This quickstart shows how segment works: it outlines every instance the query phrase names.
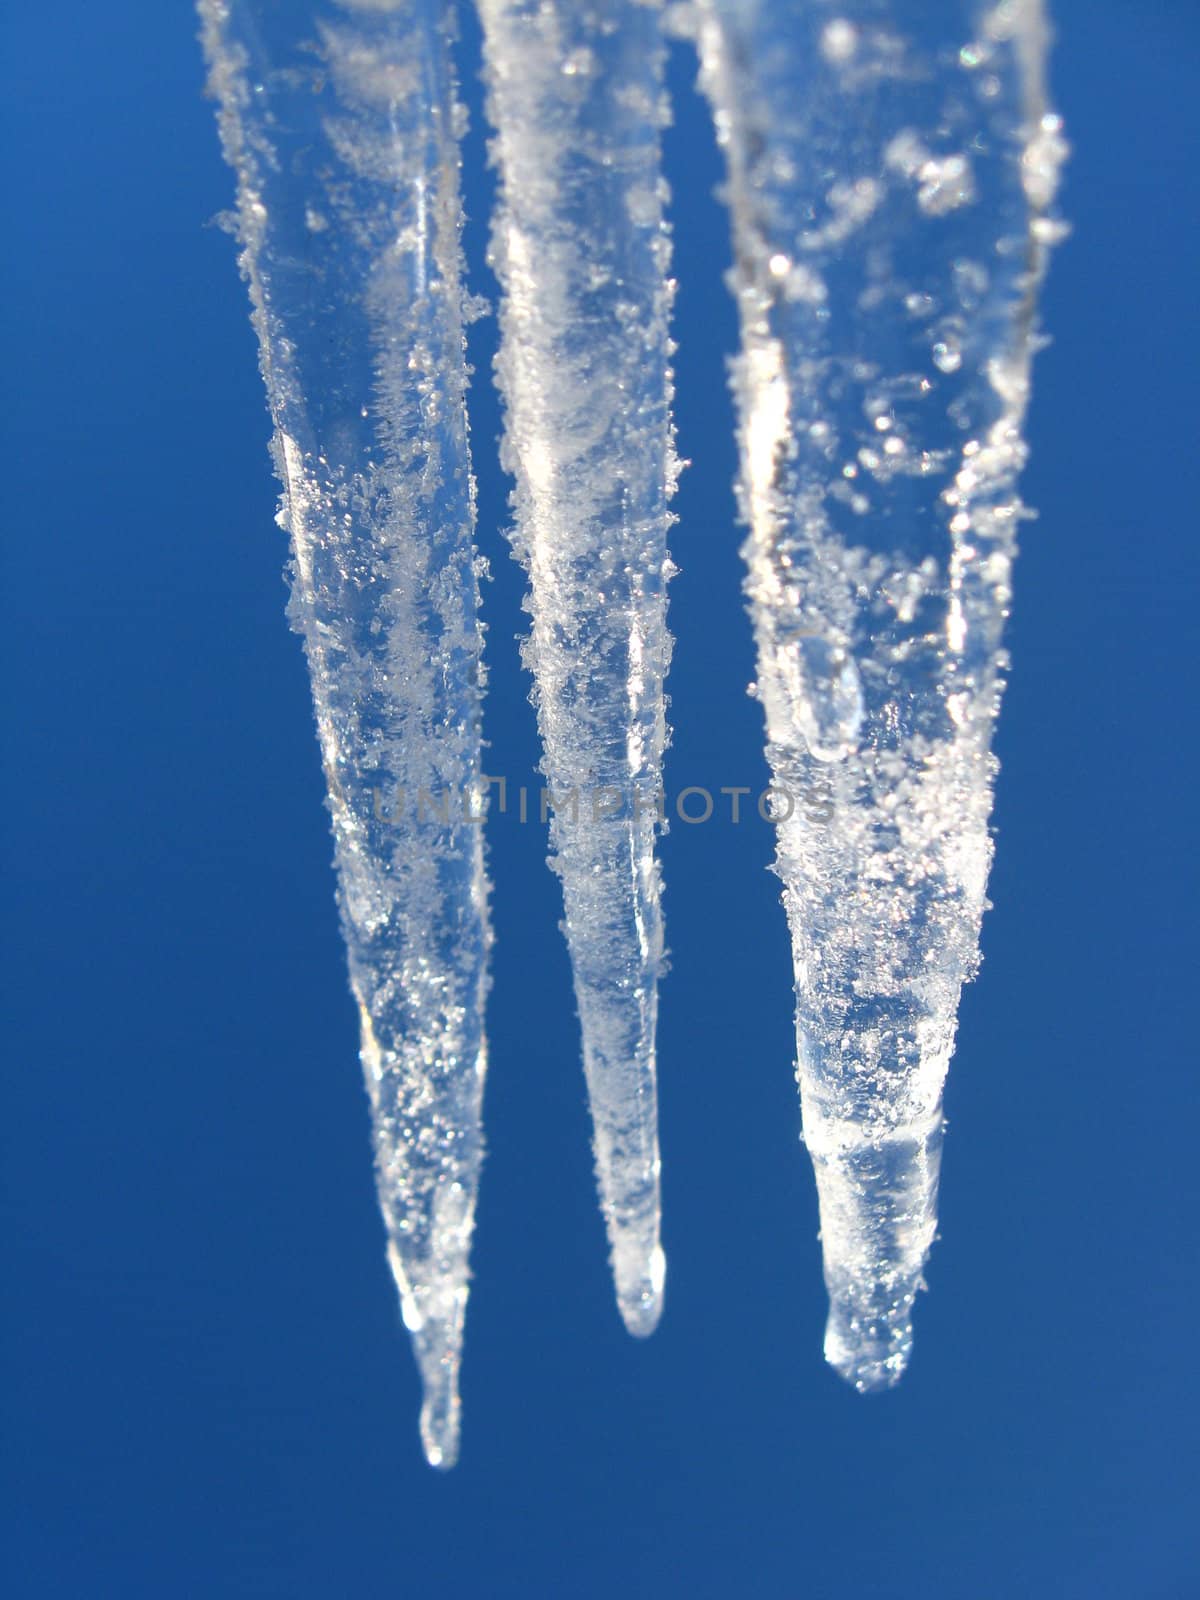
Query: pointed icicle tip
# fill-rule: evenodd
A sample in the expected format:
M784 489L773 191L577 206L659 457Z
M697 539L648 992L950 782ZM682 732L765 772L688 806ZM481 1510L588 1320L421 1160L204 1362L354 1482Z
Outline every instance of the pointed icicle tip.
M879 1392L895 1387L907 1369L912 1352L913 1336L911 1312L913 1295L909 1293L889 1314L873 1315L851 1304L834 1302L831 1306L825 1332L824 1353L826 1362L860 1394Z
M434 1299L437 1310L422 1310L422 1293L413 1289L394 1239L388 1246L389 1261L399 1291L402 1320L411 1337L422 1384L420 1430L424 1454L431 1467L449 1471L458 1461L461 1414L459 1383L466 1298L466 1288L443 1287L440 1300ZM426 1304L432 1296L425 1294Z
M656 1242L648 1252L639 1251L635 1259L622 1259L621 1252L617 1252L615 1270L618 1305L622 1319L629 1333L635 1337L646 1338L654 1332L662 1315L666 1260L661 1245Z
M458 1389L458 1360L448 1355L438 1362L423 1363L422 1372L424 1394L420 1417L420 1431L424 1452L429 1465L439 1470L448 1471L456 1465L459 1457L461 1404Z

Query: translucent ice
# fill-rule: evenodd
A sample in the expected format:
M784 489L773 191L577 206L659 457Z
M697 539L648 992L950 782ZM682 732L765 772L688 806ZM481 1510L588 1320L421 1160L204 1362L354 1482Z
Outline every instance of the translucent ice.
M668 236L661 216L665 191L659 164L663 50L656 9L632 0L479 0L502 201L493 229L493 262L504 290L498 377L506 408L505 463L516 479L514 548L529 573L532 629L524 654L534 677L547 786L556 799L550 826L554 865L561 878L593 1122L597 1168L620 1310L632 1333L648 1334L658 1320L665 1263L659 1241L659 1162L656 1119L655 1030L662 933L655 837L665 732L663 682L671 647L665 621L667 505L675 474L670 418Z
M237 225L275 434L274 449L292 552L292 619L305 640L333 823L342 922L361 1019L362 1059L373 1112L379 1193L405 1323L413 1338L426 1392L420 1426L432 1464L452 1465L459 1441L458 1373L481 1142L480 1105L485 1066L483 1015L489 925L480 826L465 819L481 814L479 629L473 493L466 429L456 100L448 53L446 10L434 0L321 0L298 6L263 0L200 0L203 33L226 157L238 175Z
M816 1170L830 1311L826 1356L862 1390L895 1382L910 1356L912 1308L936 1225L943 1092L962 984L974 973L990 858L991 734L1000 696L1036 296L1047 250L1063 229L1051 212L1065 143L1044 95L1041 0L696 0L671 11L696 37L728 169L743 347L736 368L749 598L777 804L778 856L793 946L803 1133ZM271 412L293 562L291 615L306 644L333 819L341 911L361 1026L390 1259L426 1386L421 1428L430 1461L448 1466L457 1455L459 1363L480 1152L488 932L480 752L481 643L466 416L458 172L462 119L450 65L449 0L199 0L224 148L238 178L237 223ZM491 250L504 295L498 377L506 408L505 461L515 480L513 547L529 574L532 669L593 1117L596 1157L619 1305L631 1331L649 1333L662 1307L654 1031L663 940L656 844L662 790L668 507L677 468L672 443L666 188L660 172L663 49L655 0L479 0L501 196Z
M861 1390L894 1383L910 1357L912 1308L935 1227L944 1088L962 983L974 974L990 856L991 734L1003 681L1002 633L1021 505L1017 497L1036 290L1057 224L1048 216L1065 144L1043 93L1044 32L1039 0L955 0L935 8L920 0L700 0L694 12L705 83L727 159L743 342L737 370L748 581L771 766L780 795L777 862L793 941L803 1133L816 1171L829 1308L826 1358Z

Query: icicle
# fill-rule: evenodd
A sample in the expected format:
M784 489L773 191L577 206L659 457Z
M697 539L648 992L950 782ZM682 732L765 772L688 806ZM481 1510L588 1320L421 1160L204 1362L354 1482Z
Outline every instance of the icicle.
M944 1086L962 983L973 975L990 858L991 733L1003 680L1001 639L1021 505L1016 496L1037 284L1058 225L1048 215L1065 146L1043 92L1044 33L1038 0L928 6L924 0L701 0L696 9L703 74L728 162L743 343L737 374L748 579L778 816L778 863L793 941L803 1133L817 1174L829 1312L826 1358L861 1390L895 1383L910 1357L912 1305L935 1229Z
M659 161L663 52L655 9L625 0L593 6L581 0L479 0L503 203L493 229L493 260L505 292L498 374L507 409L506 465L516 478L514 549L529 571L532 630L525 656L535 680L547 786L553 798L551 842L563 889L600 1184L621 1314L632 1333L650 1333L660 1314L664 1261L659 1241L659 1172L655 1096L655 1023L662 940L659 881L654 851L665 732L663 684L670 648L665 622L667 504L675 474L670 419L668 244Z
M449 62L447 13L438 0L326 0L286 7L263 0L201 0L200 12L225 153L238 178L238 229L275 433L274 447L293 556L291 615L305 642L332 812L342 920L362 1029L362 1057L374 1120L379 1191L392 1265L425 1385L421 1435L431 1464L451 1466L458 1448L458 1373L481 1142L480 1105L485 1066L483 1012L488 926L480 825L480 692L473 489L468 460L459 246L457 107Z

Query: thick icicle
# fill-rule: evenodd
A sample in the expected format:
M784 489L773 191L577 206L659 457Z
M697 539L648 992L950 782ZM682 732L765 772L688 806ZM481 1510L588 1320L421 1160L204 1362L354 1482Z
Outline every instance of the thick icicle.
M437 0L319 0L301 7L261 0L201 0L201 17L225 153L238 176L238 227L275 434L274 448L293 556L291 617L305 640L332 813L342 921L361 1018L363 1064L374 1117L378 1186L405 1323L413 1338L426 1392L420 1427L429 1461L447 1467L456 1459L459 1421L458 1373L481 1140L488 901L479 824L464 820L464 791L480 806L480 635L466 420L456 102L448 54L446 10Z
M655 1023L662 940L659 881L654 849L664 735L663 682L670 650L665 618L667 504L675 473L670 420L668 243L659 160L663 54L655 8L623 0L479 0L503 200L493 231L493 260L504 291L498 377L507 408L506 465L516 478L514 548L528 571L533 624L525 658L534 675L547 786L554 799L550 839L563 890L600 1184L621 1314L632 1333L650 1333L660 1314L664 1261L659 1241L659 1170L655 1097Z
M737 374L748 579L779 821L777 861L793 940L804 1135L817 1175L829 1312L825 1357L861 1390L893 1384L909 1360L912 1306L935 1230L944 1086L962 983L973 975L990 858L991 736L1005 666L1001 643L1020 506L1017 494L1037 283L1058 225L1048 216L1064 146L1043 94L1044 32L1039 0L959 1L931 8L924 0L700 0L697 10L703 76L727 156L743 339Z

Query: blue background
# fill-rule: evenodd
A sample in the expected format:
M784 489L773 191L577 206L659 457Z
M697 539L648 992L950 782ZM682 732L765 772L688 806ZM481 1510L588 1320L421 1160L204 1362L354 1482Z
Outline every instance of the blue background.
M540 829L497 817L491 836L496 934L488 1136L468 1325L463 1464L440 1477L418 1453L417 1380L384 1260L302 653L286 626L265 410L231 242L209 220L230 202L189 9L178 4L65 2L7 8L2 106L9 246L4 255L4 572L6 1088L3 1127L5 1586L15 1596L464 1596L1197 1597L1197 1365L1194 622L1197 609L1196 93L1200 16L1185 0L1058 0L1053 82L1074 146L1064 198L1074 231L1047 284L1025 494L1042 515L1025 531L999 750L998 851L981 978L965 995L951 1085L941 1218L911 1373L896 1393L863 1401L825 1369L814 1186L797 1136L788 946L765 825L675 827L663 847L673 971L663 989L660 1066L669 1302L659 1334L639 1345L621 1331L608 1283L559 907ZM733 521L731 419L722 366L735 338L715 152L685 54L676 50L667 158L676 195L680 448L693 462L678 497L670 785L762 782L761 732ZM487 728L509 774L534 773L535 730L515 649L522 579L505 552L489 319L473 329L474 419L492 679ZM476 142L465 175L479 288L490 182Z

